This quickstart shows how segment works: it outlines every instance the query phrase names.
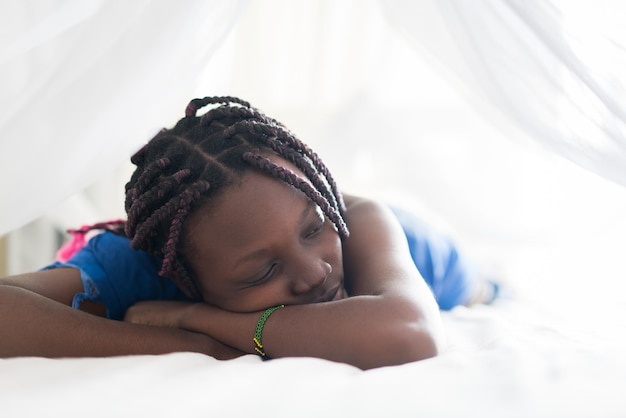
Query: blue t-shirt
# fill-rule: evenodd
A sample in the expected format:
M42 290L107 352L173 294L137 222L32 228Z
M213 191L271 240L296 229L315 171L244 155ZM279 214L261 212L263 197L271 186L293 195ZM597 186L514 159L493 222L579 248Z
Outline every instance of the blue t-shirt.
M108 318L122 320L126 310L135 303L145 300L188 300L181 290L171 280L158 276L161 261L142 251L132 249L128 238L109 232L103 232L90 239L88 243L65 263L57 262L44 268L74 267L80 271L84 291L74 296L72 306L78 309L84 300L106 305ZM412 258L421 274L431 290L441 309L447 310L466 302L476 276L474 269L470 263L462 257L449 239L435 231L411 213L394 209L406 235Z
M92 237L85 246L64 263L56 262L44 268L72 267L79 269L84 289L83 293L76 294L73 299L72 307L78 309L84 300L89 300L106 306L108 318L121 320L130 306L142 300L186 300L186 297L171 280L159 276L160 260L142 251L132 249L128 238L107 231Z
M464 253L460 252L451 239L433 228L410 212L398 209L392 208L404 231L412 258L418 270L432 291L441 310L448 310L468 302L479 279L479 272L477 268Z

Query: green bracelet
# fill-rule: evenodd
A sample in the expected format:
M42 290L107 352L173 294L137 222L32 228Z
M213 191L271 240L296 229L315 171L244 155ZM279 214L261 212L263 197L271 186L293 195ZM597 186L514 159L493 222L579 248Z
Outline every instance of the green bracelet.
M254 349L257 354L264 360L268 360L269 358L266 354L263 348L262 341L262 334L265 323L271 314L275 311L281 308L284 308L284 305L279 305L266 309L259 319L256 326L255 333L253 339L255 345Z

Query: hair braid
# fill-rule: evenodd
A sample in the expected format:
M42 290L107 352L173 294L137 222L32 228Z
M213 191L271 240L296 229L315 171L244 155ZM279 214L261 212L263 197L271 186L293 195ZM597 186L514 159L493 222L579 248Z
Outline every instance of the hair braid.
M283 143L289 146L292 150L297 151L311 160L315 168L329 184L330 190L327 197L337 201L337 207L343 213L345 206L341 195L335 181L330 172L319 156L310 148L282 126L276 126L274 127L257 123L247 123L243 122L250 130L253 133L261 135L274 136Z
M259 140L263 142L266 146L296 165L311 181L314 185L334 207L341 211L345 209L339 205L336 197L331 187L330 179L326 176L322 177L317 175L317 172L321 172L310 157L300 152L301 147L294 147L287 141L281 139L290 137L281 134L282 130L278 127L274 136L268 136L271 134L259 135Z
M192 99L186 108L185 113L185 117L195 117L198 110L210 104L224 103L222 104L236 103L249 108L251 107L248 102L235 97L227 96L217 96L209 97L210 96L199 99Z
M154 180L161 175L163 169L170 165L170 161L168 158L162 158L151 163L145 168L143 172L135 171L136 178L134 188L128 188L125 201L125 209L128 216L128 220L125 228L128 235L131 236L132 232L135 228L136 221L138 221L137 214L145 210L147 205L150 200L146 198L138 199L139 195L146 194L150 197L150 193L146 193L148 187L155 188L161 187L159 184L152 185ZM139 152L145 152L145 145ZM137 161L134 163L140 165Z
M347 238L349 234L348 230L341 216L335 208L329 204L328 200L317 190L305 180L287 168L277 165L264 156L251 152L247 152L242 155L243 159L251 165L256 167L265 172L287 183L303 192L308 197L321 208L326 215L336 226L342 238Z
M128 217L125 230L133 248L144 250L162 260L160 275L171 278L189 297L200 298L201 293L194 278L195 274L187 258L191 250L184 240L187 232L185 228L186 221L191 213L249 170L258 170L299 190L319 207L336 227L342 239L347 238L349 233L343 218L343 200L334 180L320 158L283 125L254 108L246 101L231 96L216 96L191 100L185 111L185 116L172 129L163 129L130 159L137 167L126 187L125 205ZM309 181L270 160L271 155L279 156L295 165ZM197 116L197 111L206 106L212 107L204 114Z
M188 192L191 190L187 189L180 194L175 196L157 209L153 211L137 230L135 232L136 238L143 239L153 236L157 233L157 226L161 221L163 219L180 208L187 208L191 203ZM165 196L167 191L172 191L174 180L168 178L163 183L167 182L166 186L170 189L159 189L155 191L156 195L155 197L162 201ZM131 245L136 246L138 241L133 240ZM190 196L197 196L196 193Z
M256 136L257 140L276 153L284 157L301 169L314 185L335 208L343 215L345 208L345 204L334 179L325 165L315 153L281 125L274 125L262 124L256 121L242 120L225 129L224 133L225 137L232 137L238 133L243 134L248 133Z
M185 220L189 214L189 209L192 203L204 192L210 188L210 184L204 181L199 181L195 186L188 189L181 196L176 213L171 223L168 238L163 248L163 261L159 274L165 277L170 277L174 272L178 280L180 286L195 299L201 296L194 282L188 272L179 262L177 258L177 251L181 237L183 234L183 225Z

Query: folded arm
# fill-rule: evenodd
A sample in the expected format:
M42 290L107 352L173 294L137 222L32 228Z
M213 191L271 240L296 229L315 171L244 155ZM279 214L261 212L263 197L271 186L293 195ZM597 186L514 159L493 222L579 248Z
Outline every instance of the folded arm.
M200 352L224 359L236 357L242 353L215 340L207 335L169 328L145 326L105 319L93 314L100 310L94 305L86 308L93 313L87 313L70 307L73 295L83 290L78 271L73 269L56 269L0 279L0 357L30 356L59 357L109 356L133 354L155 354L182 351Z
M443 346L443 333L437 305L411 259L402 229L393 215L387 208L371 201L347 198L346 220L351 234L344 244L344 266L347 288L351 297L334 302L288 306L273 313L266 323L263 333L263 344L269 357L311 356L352 364L363 369L404 363L435 356ZM153 310L156 315L163 315L163 324L207 334L244 352L254 353L252 337L261 312L249 313L234 313L201 303L172 305L171 315L162 304ZM149 304L130 311L129 321L150 322L143 308L150 310Z

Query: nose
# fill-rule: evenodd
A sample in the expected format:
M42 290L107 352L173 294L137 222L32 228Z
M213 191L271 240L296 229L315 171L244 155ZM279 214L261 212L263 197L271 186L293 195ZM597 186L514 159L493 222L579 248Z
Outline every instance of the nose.
M324 260L319 260L307 268L301 268L294 272L291 288L292 292L296 295L300 295L308 293L324 284L332 271L332 266Z

